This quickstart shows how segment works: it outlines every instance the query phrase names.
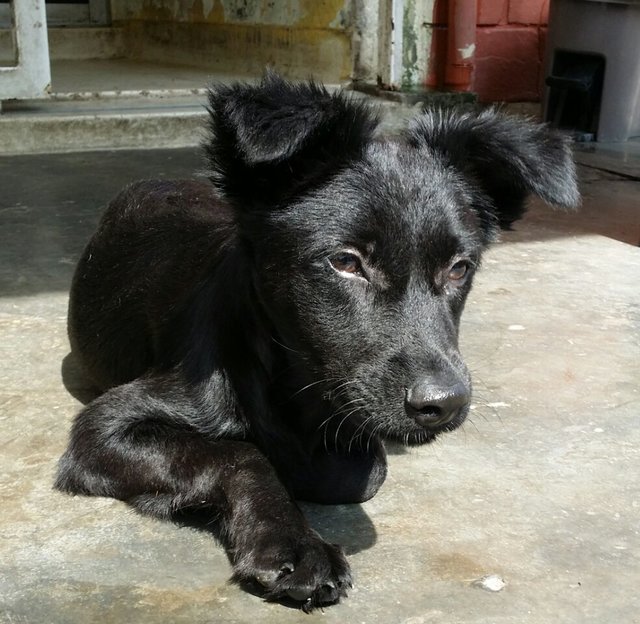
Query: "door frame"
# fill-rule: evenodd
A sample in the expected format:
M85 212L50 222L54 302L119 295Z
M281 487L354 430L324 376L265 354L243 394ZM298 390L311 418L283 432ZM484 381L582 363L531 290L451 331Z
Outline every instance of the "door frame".
M44 2L34 2L30 0L13 0L9 3L12 19L12 28L16 61L14 66L0 67L0 107L2 100L38 98L46 97L50 89L51 78L48 43L46 11Z

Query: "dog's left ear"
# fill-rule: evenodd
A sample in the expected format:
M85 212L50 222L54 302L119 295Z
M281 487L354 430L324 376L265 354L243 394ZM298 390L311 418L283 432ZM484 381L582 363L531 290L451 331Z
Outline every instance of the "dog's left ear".
M568 137L545 126L515 117L509 117L490 109L477 114L438 110L426 114L413 121L409 129L409 142L416 146L427 146L444 156L447 162L469 177L474 185L479 185L484 196L490 200L488 207L485 199L480 201L479 210L489 210L489 218L506 229L525 212L525 199L530 193L538 196L548 203L567 208L577 207L581 201L576 180L576 172Z
M239 206L276 203L288 199L317 182L359 156L378 125L378 118L363 101L357 101L340 92L332 94L316 82L290 83L270 70L258 85L240 83L212 88L209 92L209 105L211 138L205 146L211 169L211 179L227 198Z

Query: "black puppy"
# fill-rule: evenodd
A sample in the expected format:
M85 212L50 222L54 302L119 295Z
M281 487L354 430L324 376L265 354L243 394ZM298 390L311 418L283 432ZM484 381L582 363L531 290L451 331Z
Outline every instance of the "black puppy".
M146 181L133 184L111 203L77 268L71 292L68 326L72 349L103 394L87 406L75 420L68 449L60 461L56 487L70 493L117 497L146 514L167 519L196 510L217 521L238 581L260 581L269 599L293 598L306 609L340 600L352 582L341 548L324 542L308 525L293 499L334 503L361 503L375 494L387 475L383 438L419 445L461 425L468 411L472 383L457 348L459 318L482 252L500 226L507 226L522 215L529 192L562 207L578 204L575 172L566 140L545 127L487 112L476 114L429 112L413 122L403 138L387 142L374 138L377 120L365 105L311 83L293 85L270 73L258 87L240 84L215 88L210 95L212 141L207 146L212 181Z

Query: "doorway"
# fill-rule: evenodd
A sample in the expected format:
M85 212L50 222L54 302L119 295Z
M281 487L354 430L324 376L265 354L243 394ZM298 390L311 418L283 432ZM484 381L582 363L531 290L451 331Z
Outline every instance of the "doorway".
M84 25L107 25L110 21L109 0L45 0L47 22L48 26L61 26ZM0 28L11 28L11 15L10 0L0 0ZM16 4L21 0L15 0Z

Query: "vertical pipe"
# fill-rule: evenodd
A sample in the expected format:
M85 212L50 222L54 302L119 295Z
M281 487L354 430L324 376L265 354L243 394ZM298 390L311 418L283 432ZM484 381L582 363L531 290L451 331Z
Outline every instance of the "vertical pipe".
M404 18L404 0L392 0L392 23L393 27L391 35L391 51L390 74L390 83L392 87L399 87L401 83L403 66Z
M448 33L447 62L445 74L445 86L457 91L470 91L474 64L477 16L477 0L449 0L448 19Z

